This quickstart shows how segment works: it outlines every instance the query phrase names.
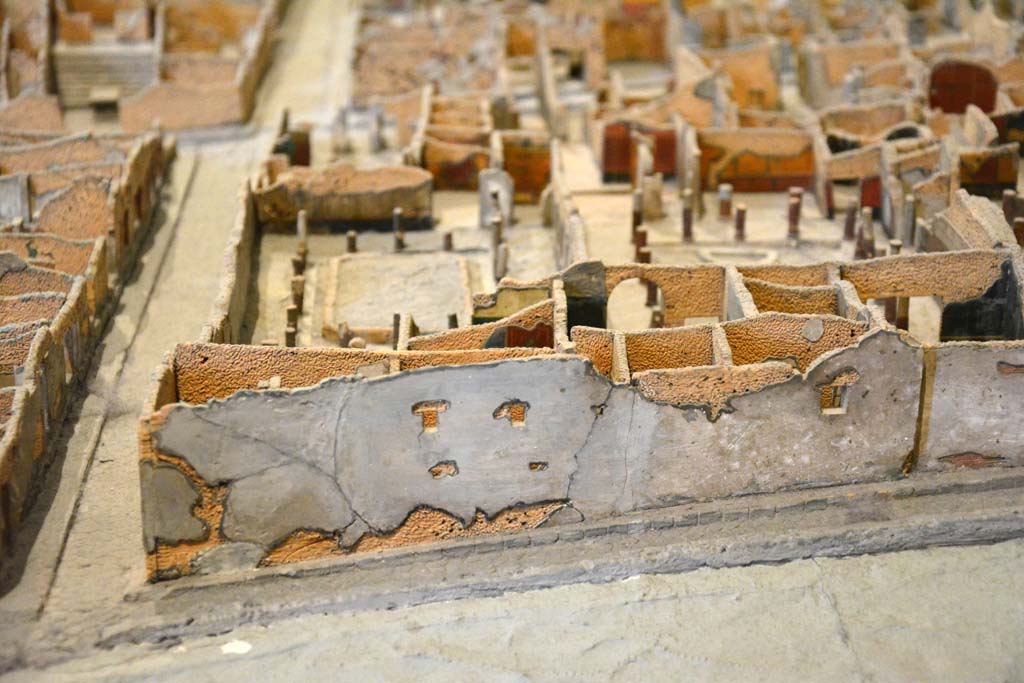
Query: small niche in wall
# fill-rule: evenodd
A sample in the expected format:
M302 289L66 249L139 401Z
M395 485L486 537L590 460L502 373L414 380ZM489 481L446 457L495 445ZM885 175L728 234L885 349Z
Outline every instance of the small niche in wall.
M493 416L495 420L498 420L507 418L513 427L525 427L526 415L530 407L528 403L515 399L503 403L494 411Z
M437 463L428 470L429 473L433 479L440 479L448 477L456 477L459 473L459 469L457 463L452 460L445 460Z
M822 415L843 415L847 413L849 394L849 388L860 378L856 370L846 370L837 375L830 383L819 385L820 393L820 406Z
M444 400L432 400L430 401L422 401L413 405L411 410L412 414L419 416L422 422L422 428L424 433L434 433L438 431L439 423L439 414L445 412L450 405L448 401Z

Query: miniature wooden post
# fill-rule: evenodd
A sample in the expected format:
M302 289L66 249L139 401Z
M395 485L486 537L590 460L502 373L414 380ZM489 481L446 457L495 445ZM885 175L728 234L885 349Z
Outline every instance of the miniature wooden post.
M447 252L453 251L453 236L451 232L446 232L443 236L443 250Z
M647 264L651 264L651 251L649 247L645 247L638 250L638 263Z
M646 306L650 307L658 305L658 287L655 283L647 282L646 285L647 290L646 301Z
M454 329L458 328L458 316L454 313L450 313L448 316L448 329Z
M648 243L647 239L648 235L647 230L642 227L635 232L635 254L639 254L640 249L647 247Z
M504 233L503 235L504 222L503 217L499 214L492 216L491 221L493 230L492 239L495 245L500 244L504 241Z
M356 253L358 250L357 240L358 238L356 231L350 230L346 232L346 249L347 253Z
M393 313L392 337L391 341L393 350L397 350L401 324L401 313Z
M909 193L905 195L904 212L905 210L903 236L908 244L914 245L916 238L917 198L912 194Z
M909 298L905 297L896 298L894 324L898 329L905 330L909 330ZM890 255L899 255L902 249L902 241L898 240L890 240Z
M307 242L308 236L308 224L306 210L301 210L298 212L296 225L298 242L296 252L296 254L302 259L303 267L305 264L308 253L308 246Z
M685 188L683 195L682 222L682 236L684 242L693 242L693 192L691 188Z
M286 307L286 318L288 327L298 327L298 322L299 312L298 307L293 304Z
M1015 202L1017 195L1016 191L1012 189L1006 189L1003 191L1002 202L1002 210L1006 221L1012 225L1014 220L1013 214Z
M296 276L291 279L291 295L292 303L301 315L303 309L305 280L304 276Z
M799 238L799 225L801 209L801 199L790 196L788 207L788 237L795 240Z
M875 237L872 210L869 206L862 209L863 227L863 247L867 258L874 258L876 253Z
M656 309L652 311L650 326L650 328L655 329L664 328L664 314L660 309Z
M305 261L300 255L296 254L291 257L291 262L293 275L297 276L303 274L305 269Z
M509 252L508 244L503 242L498 246L495 270L495 280L501 280L507 273L508 268Z
M643 215L643 202L642 191L638 189L633 192L632 203L631 236L631 241L636 243L636 234L642 223Z
M718 187L719 211L719 218L722 220L729 220L732 216L732 200L733 186L730 184L720 184Z
M394 247L395 251L401 251L405 249L405 234L402 222L403 211L401 207L395 207L393 210L393 221Z
M290 326L285 328L285 346L290 348L296 346L297 331L295 327Z
M1013 219L1013 230L1018 246L1024 246L1024 217L1018 217Z
M735 242L745 242L745 226L747 209L745 204L737 204L735 218Z
M857 229L856 225L857 211L857 205L851 203L846 209L845 216L843 237L844 241L850 241L856 239L857 235L856 236Z

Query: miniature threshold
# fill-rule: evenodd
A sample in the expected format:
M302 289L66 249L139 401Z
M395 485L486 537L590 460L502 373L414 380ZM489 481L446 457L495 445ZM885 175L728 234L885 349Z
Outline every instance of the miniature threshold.
M657 0L442 2L362 1L351 58L352 91L329 125L281 113L278 127L251 135L259 160L231 200L237 207L213 308L199 339L173 340L144 397L137 435L145 572L133 600L260 580L285 571L340 574L364 556L400 563L431 553L472 553L485 544L521 547L696 525L711 504L774 516L808 490L828 500L909 497L1021 487L1024 446L1014 407L1024 399L1024 199L1018 193L1024 120L1021 2L849 2L721 3ZM143 250L177 149L236 140L256 106L262 77L275 59L274 32L289 9L284 0L3 1L0 49L0 409L0 543L9 557L59 450L54 445L81 395L97 347ZM921 544L961 543L1022 535L1020 523L963 535L922 534ZM122 133L76 133L79 121L114 110ZM849 537L830 546L832 555L887 550ZM744 557L747 563L814 554L780 546Z

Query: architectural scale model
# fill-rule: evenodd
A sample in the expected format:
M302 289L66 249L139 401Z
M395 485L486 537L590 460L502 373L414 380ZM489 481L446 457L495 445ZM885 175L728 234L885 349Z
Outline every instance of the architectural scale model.
M1018 193L1024 125L1024 3L1017 0L854 1L572 0L481 2L382 0L335 3L353 15L350 47L329 52L322 69L350 69L349 82L332 98L295 69L263 78L300 38L275 36L292 10L285 0L1 0L0 11L0 560L9 588L29 576L39 525L27 519L46 514L81 404L108 376L99 360L107 335L124 335L114 318L150 244L212 210L224 228L187 245L195 252L223 254L216 292L199 285L175 296L213 306L199 333L154 341L166 354L143 388L120 394L103 419L141 412L136 443L117 455L117 483L106 491L132 501L119 538L105 541L123 561L124 588L76 626L67 651L217 631L219 615L204 600L245 603L246 586L311 581L366 569L415 572L416 562L547 546L555 556L602 537L641 537L655 550L670 531L714 543L722 520L787 517L854 506L872 522L871 500L1020 489L1024 439L1015 408L1024 402L1024 200ZM178 211L168 197L205 192L202 172L176 168L244 150L249 155L225 181L238 193L208 192L199 209ZM905 546L979 542L1022 535L1024 523L1001 520L966 532L938 526ZM836 530L819 534L830 556L892 550L885 538ZM770 531L744 562L771 562L816 554ZM86 467L59 538L90 508ZM48 570L56 582L78 547L68 540ZM283 597L255 610L263 618L304 601ZM550 582L602 580L601 569ZM148 606L134 623L134 602Z

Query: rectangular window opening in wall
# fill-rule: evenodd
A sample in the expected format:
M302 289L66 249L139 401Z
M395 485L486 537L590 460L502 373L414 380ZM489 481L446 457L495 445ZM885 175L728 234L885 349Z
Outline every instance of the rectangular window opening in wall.
M445 412L449 406L449 402L445 400L436 400L432 401L422 401L413 405L411 410L412 414L421 417L422 429L424 433L434 433L438 431L439 423L439 414Z
M829 385L821 389L821 411L823 415L842 415L846 413L846 409L848 386Z
M820 406L822 415L843 415L847 413L850 387L859 380L859 373L853 369L848 369L839 373L829 382L818 386L820 393Z
M524 427L526 423L526 415L529 408L529 404L525 402L517 400L509 400L502 404L494 411L493 416L494 420L507 419L513 427Z

